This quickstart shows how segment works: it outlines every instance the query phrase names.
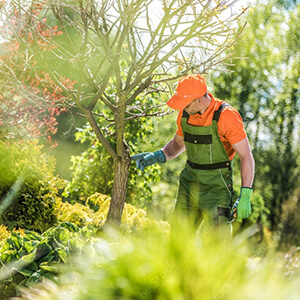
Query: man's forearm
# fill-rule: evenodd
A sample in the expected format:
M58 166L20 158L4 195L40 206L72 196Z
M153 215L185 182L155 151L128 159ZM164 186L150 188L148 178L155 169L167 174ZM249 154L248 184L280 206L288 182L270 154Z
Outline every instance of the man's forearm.
M254 176L255 164L252 154L252 153L248 140L247 136L246 138L237 143L232 145L232 146L238 155L240 159L241 165L241 186L243 187L247 187L251 188L253 183Z
M253 157L250 153L248 156L240 158L241 166L241 186L243 187L247 187L251 188L253 184L254 175L255 165Z
M173 139L161 150L163 151L165 155L167 160L170 160L176 157L181 154L181 153L185 151L185 145L181 143L176 142L176 141L177 140Z

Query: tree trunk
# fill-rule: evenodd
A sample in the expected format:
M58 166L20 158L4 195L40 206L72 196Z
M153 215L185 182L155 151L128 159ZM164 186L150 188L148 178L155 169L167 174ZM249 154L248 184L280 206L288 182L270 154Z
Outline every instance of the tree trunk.
M115 227L115 228L119 227L121 223L121 219L125 202L128 178L129 174L129 170L131 162L130 163L129 149L127 145L125 147L125 152L123 156L117 158L119 159L114 159L113 169L114 173L114 179L112 193L111 201L108 214L106 224L105 222L105 227Z

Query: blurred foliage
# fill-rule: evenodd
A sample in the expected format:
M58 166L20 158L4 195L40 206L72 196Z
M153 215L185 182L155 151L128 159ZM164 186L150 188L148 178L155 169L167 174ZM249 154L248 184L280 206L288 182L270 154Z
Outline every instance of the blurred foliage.
M232 73L224 73L216 72L209 74L216 96L227 101L238 109L243 118L253 151L256 167L254 188L261 195L266 206L270 213L267 218L272 230L276 230L282 221L281 217L287 201L293 194L295 189L299 184L300 177L299 166L299 144L298 140L299 120L297 116L299 112L300 62L299 40L300 34L299 18L300 12L300 5L295 5L293 9L286 10L282 5L276 5L276 1L270 1L263 3L256 1L254 9L244 17L247 22L246 33L235 48L236 56L242 58L233 60ZM266 215L258 219L266 225Z
M248 258L248 248L240 243L240 239L234 240L230 243L225 239L220 238L215 231L209 231L201 238L193 238L182 222L175 230L174 234L170 236L162 234L150 234L142 238L134 236L129 237L114 233L104 235L94 242L95 251L87 254L83 259L75 259L77 264L70 264L61 277L58 284L46 283L32 290L26 290L23 294L23 300L55 300L63 297L71 300L104 299L223 299L242 299L251 299L274 300L292 299L298 292L299 269L294 269L295 273L285 274L287 259L278 258L274 256L267 257L263 260L256 258ZM293 268L292 264L288 262L289 267ZM244 237L245 243L248 237Z
M1 209L2 213L0 217L1 222L11 230L15 227L18 228L24 228L37 231L42 232L53 226L57 221L56 217L58 207L57 202L59 194L59 190L64 187L64 182L54 175L55 161L52 157L46 154L41 151L42 146L38 145L37 141L22 142L24 143L16 142L6 143L0 141L0 189ZM12 189L16 182L20 182L17 190ZM10 203L6 203L9 199Z
M282 6L286 9L291 9L295 7L300 4L300 1L298 0L276 0L276 4L277 3Z
M300 209L300 189L299 186L294 193L284 204L283 208L283 212L281 216L281 222L275 236L277 241L277 248L279 249L286 250L290 248L294 245L300 245L300 231L299 233L300 223L299 217Z
M10 236L3 245L0 250L1 275L0 276L0 291L1 289L0 299L6 299L18 295L21 287L33 287L36 283L44 281L46 278L55 282L57 282L59 271L59 264L69 262L71 253L80 253L84 247L90 246L90 240L98 229L88 225L80 229L76 224L68 223L61 223L59 226L51 228L42 234L27 230L22 234L13 231Z
M7 15L8 11L17 18L22 17L17 11L16 3L7 2L5 11L1 14L0 29L1 34L0 53L0 60L1 64L0 75L0 138L4 140L17 139L22 140L34 137L43 139L46 145L53 147L57 146L52 140L52 136L56 133L58 123L56 118L67 110L63 104L66 98L66 94L62 87L73 88L74 82L65 77L60 78L62 85L58 86L48 73L44 70L36 66L36 62L32 60L34 56L30 54L22 42L26 42L27 47L33 47L34 43L33 39L27 36L25 32L14 21L7 25ZM57 30L57 25L50 29L44 24L40 24L36 29L38 33L38 48L43 52L48 51L45 41L49 39L49 32L53 36L60 36L62 32ZM41 9L37 7L32 10L35 19L39 14ZM14 39L15 35L19 35L19 39Z

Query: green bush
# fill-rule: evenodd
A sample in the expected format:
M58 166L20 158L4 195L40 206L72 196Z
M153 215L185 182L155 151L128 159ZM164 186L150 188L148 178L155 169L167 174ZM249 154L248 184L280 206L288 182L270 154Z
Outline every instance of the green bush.
M51 228L42 234L27 230L24 233L12 232L10 237L6 241L0 250L0 264L1 268L0 277L0 299L6 299L17 295L21 287L32 287L37 283L49 279L56 282L60 272L59 267L61 263L67 263L70 258L70 254L74 253L79 254L83 248L90 245L89 242L94 234L98 230L89 225L80 229L76 224L68 223L61 223L59 226Z
M41 148L43 146L38 145L37 141L29 141L27 142L16 142L8 143L0 142L0 199L2 199L0 209L0 220L3 225L7 226L9 230L15 228L24 228L38 232L42 232L53 226L57 221L56 216L58 207L57 200L59 193L59 189L63 188L63 181L54 175L55 165L55 160L50 156L42 153Z

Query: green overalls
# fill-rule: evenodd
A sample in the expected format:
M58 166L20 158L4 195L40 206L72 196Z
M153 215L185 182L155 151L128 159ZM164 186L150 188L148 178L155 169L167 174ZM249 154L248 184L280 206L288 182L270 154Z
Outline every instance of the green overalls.
M221 113L224 108L230 104L222 103L219 109L214 112L212 123L210 126L197 126L188 124L189 115L184 110L181 122L184 138L187 156L187 163L180 175L180 182L177 200L175 207L174 213L182 214L188 218L196 230L204 218L204 223L212 225L227 224L229 209L231 205L233 191L232 176L232 164L220 139L217 126L218 121Z

